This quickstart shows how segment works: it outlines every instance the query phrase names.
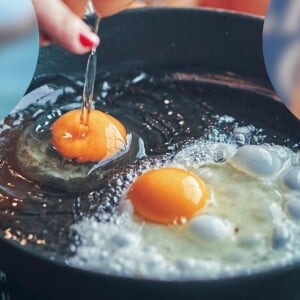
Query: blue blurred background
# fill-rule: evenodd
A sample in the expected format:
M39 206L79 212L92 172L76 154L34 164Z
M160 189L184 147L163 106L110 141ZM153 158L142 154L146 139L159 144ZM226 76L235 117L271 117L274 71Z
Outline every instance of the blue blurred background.
M34 11L32 4L30 0L0 0L0 87L0 120L2 120L15 106L20 100L30 83L36 66L39 48L39 37L38 28Z
M272 0L269 9L264 25L263 40L263 48L266 67L271 81L277 93L283 102L299 117L300 99L296 99L294 98L296 86L300 84L299 78L300 70L300 0Z

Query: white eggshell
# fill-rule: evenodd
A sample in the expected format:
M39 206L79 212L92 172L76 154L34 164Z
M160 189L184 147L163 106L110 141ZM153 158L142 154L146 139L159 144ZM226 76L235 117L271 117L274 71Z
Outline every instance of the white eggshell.
M230 161L233 166L241 171L253 176L266 177L270 177L274 175L279 172L282 166L282 163L277 153L268 150L262 146L252 145L248 145L240 148L238 150L234 156Z
M217 243L221 242L227 239L231 235L232 231L231 226L226 222L219 218L215 216L209 215L200 215L191 220L187 226L187 233L190 237L196 241L202 242Z
M288 188L292 190L300 191L300 167L292 167L285 171L283 178L284 185Z

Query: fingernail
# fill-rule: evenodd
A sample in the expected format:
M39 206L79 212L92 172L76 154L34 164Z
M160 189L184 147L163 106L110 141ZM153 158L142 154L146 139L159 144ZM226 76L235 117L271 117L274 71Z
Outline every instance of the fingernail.
M99 38L96 34L92 33L87 34L89 35L85 34L80 34L79 39L81 44L85 47L90 48L98 46L99 42Z

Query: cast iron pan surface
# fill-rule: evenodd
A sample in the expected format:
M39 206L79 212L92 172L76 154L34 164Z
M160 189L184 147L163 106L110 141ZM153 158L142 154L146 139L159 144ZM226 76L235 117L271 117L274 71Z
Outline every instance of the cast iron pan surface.
M255 17L215 11L176 9L150 9L126 12L103 21L101 28L102 44L98 52L99 60L96 94L104 92L103 82L108 82L113 88L104 97L108 97L105 109L110 109L121 119L126 120L126 113L132 108L129 100L137 97L160 102L160 95L174 96L179 101L175 109L182 110L182 119L188 124L181 127L173 120L168 120L169 131L165 131L163 136L153 134L140 128L145 141L147 155L162 155L171 143L179 144L185 139L203 136L213 120L223 115L232 116L239 125L250 124L262 130L263 141L289 146L299 151L299 121L281 104L277 102L276 96L267 78L262 58L261 41L263 20ZM3 124L10 130L1 133L1 142L9 149L2 154L1 193L0 209L1 219L0 265L5 272L21 286L31 290L40 299L219 299L300 299L299 281L300 275L300 264L249 276L211 280L176 282L122 278L73 268L63 263L68 252L70 235L67 228L82 215L93 215L95 208L91 203L85 203L85 193L67 195L63 201L54 201L63 196L61 191L34 183L18 183L11 190L8 183L9 172L15 164L14 154L15 140L23 123L34 121L45 106L49 108L57 102L77 98L75 105L79 105L83 74L85 69L86 57L74 56L55 46L41 50L35 78L20 107L25 108L25 116L19 113L9 116ZM31 186L33 195L37 189L41 193L39 198L17 201L13 199ZM162 107L151 106L143 112L152 120ZM193 116L205 116L200 123ZM46 201L43 197L44 190L50 195ZM232 128L225 126L222 130L229 132ZM171 128L176 128L176 138Z

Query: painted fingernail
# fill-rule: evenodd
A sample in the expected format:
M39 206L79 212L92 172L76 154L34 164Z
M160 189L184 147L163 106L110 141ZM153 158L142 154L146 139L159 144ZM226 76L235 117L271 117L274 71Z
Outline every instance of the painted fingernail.
M80 34L79 38L80 42L84 47L91 48L98 45L99 41L97 36L96 35L92 37L90 36L92 35L88 36L85 34Z

